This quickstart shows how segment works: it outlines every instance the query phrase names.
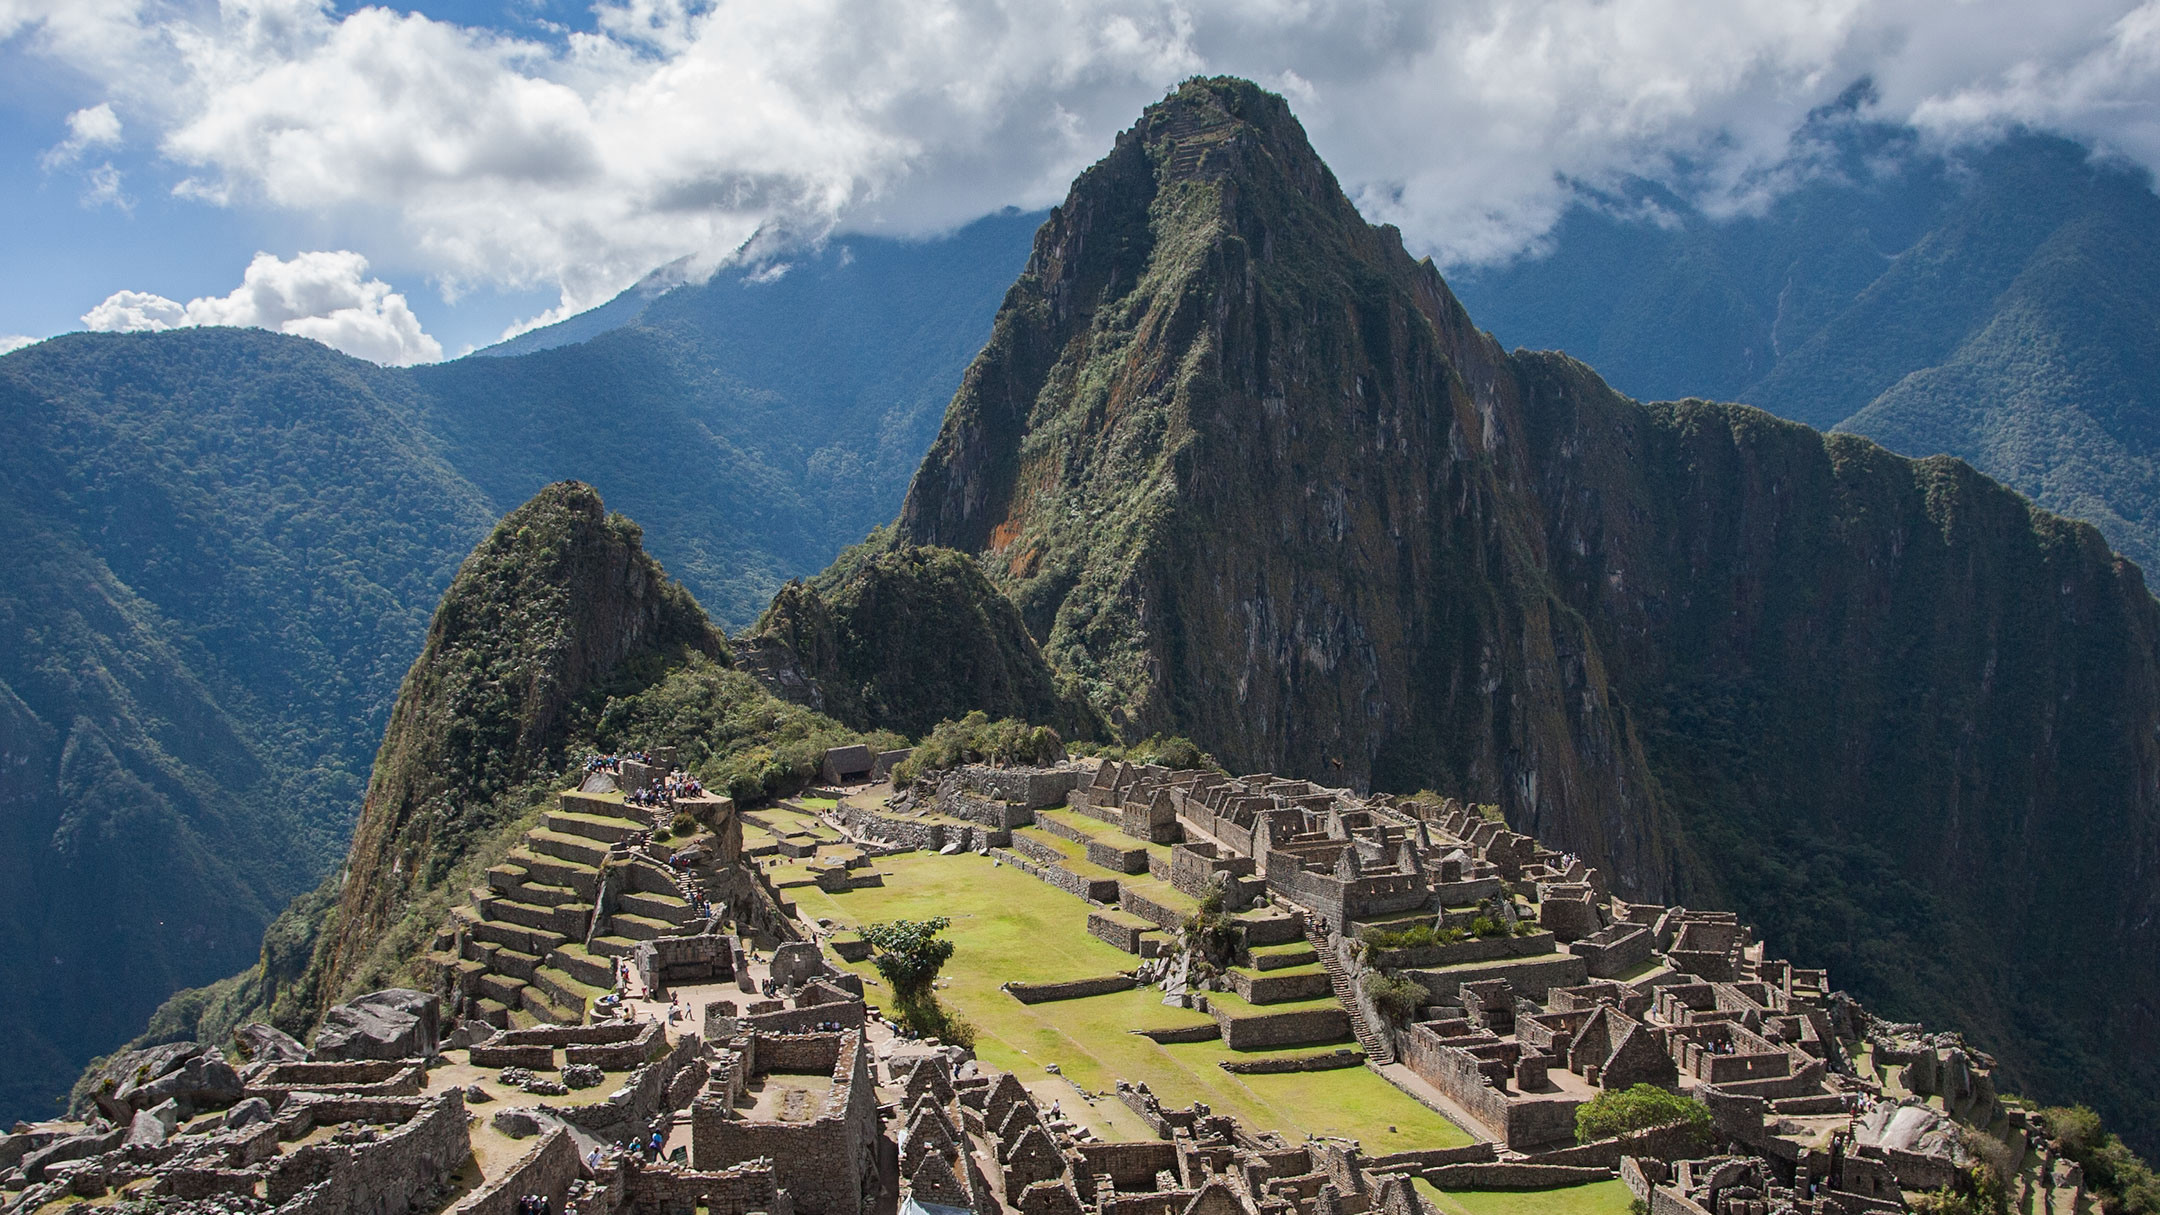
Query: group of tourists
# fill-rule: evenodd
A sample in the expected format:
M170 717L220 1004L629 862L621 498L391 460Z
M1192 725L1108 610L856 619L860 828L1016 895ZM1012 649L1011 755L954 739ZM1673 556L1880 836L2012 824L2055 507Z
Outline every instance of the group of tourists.
M543 1195L525 1195L518 1199L515 1208L515 1215L554 1215L551 1198Z

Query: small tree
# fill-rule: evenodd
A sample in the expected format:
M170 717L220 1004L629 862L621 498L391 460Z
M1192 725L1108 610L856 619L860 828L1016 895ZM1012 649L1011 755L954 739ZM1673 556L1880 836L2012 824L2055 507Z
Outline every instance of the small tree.
M1373 1002L1378 1011L1392 1023L1399 1025L1409 1022L1428 998L1425 988L1414 980L1398 975L1376 971L1366 976L1363 984L1365 993Z
M1604 1092L1577 1108L1576 1135L1579 1143L1588 1143L1650 1128L1679 1124L1690 1126L1698 1142L1707 1144L1713 1136L1711 1113L1701 1102L1647 1083L1638 1083L1625 1090Z
M896 1002L904 1009L932 995L932 985L943 964L952 956L955 945L937 935L950 925L949 918L940 916L924 921L901 920L870 925L862 934L878 952L873 964L893 989Z

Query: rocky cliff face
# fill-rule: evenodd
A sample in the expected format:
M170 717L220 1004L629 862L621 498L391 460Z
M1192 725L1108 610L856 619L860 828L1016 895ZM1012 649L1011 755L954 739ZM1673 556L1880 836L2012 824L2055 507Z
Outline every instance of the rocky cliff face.
M1057 667L1124 733L1185 732L1232 766L1401 790L1427 785L1499 802L1522 827L1604 863L1625 894L1714 900L1741 910L1802 965L1821 964L1880 1004L1972 1030L2033 1093L2102 1092L2120 1120L2149 1126L2160 971L2153 936L2160 616L2136 568L2114 557L2093 529L2049 516L1953 461L1913 462L1731 405L1635 405L1569 359L1506 352L1474 326L1434 270L1356 215L1281 100L1236 81L1194 81L1149 111L1052 214L911 488L899 525L904 538L975 552Z
M722 658L725 646L693 598L644 553L637 525L604 511L598 493L578 482L561 482L505 517L464 563L433 617L424 649L405 678L375 765L334 910L315 947L299 1000L317 1013L383 948L400 951L385 935L415 894L438 887L492 825L500 796L534 780L560 774L574 727L598 710L609 693L630 694L661 677L690 652Z

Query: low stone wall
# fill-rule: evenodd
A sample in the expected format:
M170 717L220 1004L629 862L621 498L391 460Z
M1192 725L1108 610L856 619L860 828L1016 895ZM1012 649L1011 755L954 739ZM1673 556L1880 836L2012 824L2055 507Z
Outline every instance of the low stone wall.
M1031 983L1009 982L1002 985L1002 989L1024 1004L1034 1004L1106 994L1133 989L1137 984L1132 974L1117 974L1085 979L1046 983Z
M1153 925L1131 923L1107 912L1090 912L1088 919L1088 930L1091 935L1129 954L1141 954L1141 937L1153 929Z
M1238 924L1245 929L1245 944L1250 945L1287 945L1291 942L1305 940L1305 912L1294 911L1286 915L1260 915L1238 918Z
M1289 1002L1323 997L1332 993L1332 985L1328 974L1323 970L1306 971L1298 973L1251 973L1234 968L1229 973L1232 987L1241 998L1255 1005Z
M1167 1044L1216 1040L1222 1037L1222 1027L1214 1021L1202 1024L1188 1026L1135 1030L1131 1031L1158 1043Z
M1216 1015L1226 1047L1237 1050L1262 1049L1336 1041L1351 1035L1346 1012L1338 1006L1322 1009L1232 1017L1222 1012Z
M907 848L937 851L956 842L962 850L971 852L1010 846L1011 831L970 824L959 826L880 814L868 808L842 803L832 814L853 834Z
M1335 1070L1361 1066L1366 1058L1362 1052L1346 1049L1296 1056L1280 1056L1256 1060L1227 1060L1218 1062L1221 1069L1236 1074L1276 1074Z
M753 1161L727 1170L703 1172L666 1165L629 1165L625 1174L625 1205L636 1211L670 1213L693 1212L702 1207L708 1215L748 1215L751 1211L777 1215L793 1209L787 1193L779 1188L773 1168Z
M1588 981L1587 965L1581 957L1556 953L1541 957L1469 966L1458 969L1414 969L1401 972L1425 987L1433 1003L1452 1003L1462 983L1494 979L1507 979L1521 996L1541 1001L1552 987L1580 986Z
M1030 811L1066 804L1071 791L1086 781L1089 774L1077 768L999 768L980 765L969 765L955 770L953 776L961 787L1001 801L1017 803Z
M1447 1165L1427 1170L1422 1175L1427 1182L1442 1190L1543 1190L1612 1179L1616 1174L1615 1169L1504 1162Z
M1371 1172L1397 1172L1406 1171L1421 1172L1427 1169L1454 1164L1484 1162L1496 1159L1497 1149L1491 1142L1482 1140L1464 1146L1449 1148L1411 1150L1374 1157L1365 1161L1365 1167Z
M1031 837L1023 835L1014 837L1012 849L1029 860L1045 865L1062 866L1066 859L1065 854L1053 846Z
M477 1067L497 1068L518 1067L535 1070L545 1070L554 1067L554 1048L546 1045L498 1045L489 1043L472 1045L468 1052L470 1064Z
M452 1210L452 1215L513 1215L519 1198L529 1195L540 1195L551 1200L554 1209L562 1211L569 1184L579 1176L581 1165L575 1141L567 1130L557 1126L545 1134L536 1145L507 1170L457 1204Z
M1655 1127L1607 1139L1529 1156L1527 1163L1618 1169L1624 1159L1631 1157L1669 1161L1698 1156L1704 1148L1691 1125L1684 1123Z
M1087 858L1089 862L1116 872L1137 875L1148 871L1150 850L1143 846L1128 846L1108 840L1088 840L1087 845Z
M265 1178L265 1197L281 1207L281 1215L374 1215L378 1212L404 1210L441 1185L471 1153L461 1090L454 1089L427 1101L411 1117L371 1141L351 1144L315 1143L297 1148L274 1161ZM379 1107L386 1113L392 1102Z
M487 1040L488 1045L525 1045L540 1044L552 1047L617 1043L640 1037L648 1032L648 1023L630 1022L603 1022L594 1024L573 1026L548 1025L502 1031Z
M1128 886L1120 888L1118 899L1120 909L1174 933L1182 926L1184 915L1179 910L1157 901Z
M1092 879L1066 869L1060 864L1033 861L1010 849L993 848L993 857L1070 894L1093 903L1107 903L1119 899L1119 884L1113 879Z
M633 1068L651 1060L667 1048L664 1027L655 1021L643 1024L635 1038L610 1042L573 1044L565 1047L565 1061L569 1064L588 1064L615 1071Z

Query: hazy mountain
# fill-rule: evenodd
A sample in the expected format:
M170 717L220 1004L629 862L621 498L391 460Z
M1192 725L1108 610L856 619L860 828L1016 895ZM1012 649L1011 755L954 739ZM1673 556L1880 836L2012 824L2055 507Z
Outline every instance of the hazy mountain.
M2053 138L2018 133L1982 150L1946 155L1923 148L1909 132L1863 124L1838 111L1821 116L1801 140L1808 177L1761 214L1715 219L1651 189L1578 207L1561 222L1546 254L1454 279L1465 304L1506 344L1565 351L1594 365L1620 389L1649 400L1701 396L1744 401L1819 428L1853 431L1910 455L1953 453L2051 509L2096 523L2119 550L2149 567L2160 554L2160 201L2142 171L2094 161L2084 148Z

